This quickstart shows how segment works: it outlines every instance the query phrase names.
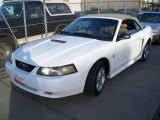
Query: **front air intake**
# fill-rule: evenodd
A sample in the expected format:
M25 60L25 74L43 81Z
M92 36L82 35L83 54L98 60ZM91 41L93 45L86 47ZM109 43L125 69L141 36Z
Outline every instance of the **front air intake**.
M35 66L22 62L21 62L17 60L16 61L16 66L20 69L27 72L31 72L35 67Z

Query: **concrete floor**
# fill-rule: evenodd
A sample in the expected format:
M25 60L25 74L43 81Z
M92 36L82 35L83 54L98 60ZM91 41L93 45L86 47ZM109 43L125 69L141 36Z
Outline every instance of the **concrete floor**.
M4 69L1 66L0 73L0 120L154 120L159 120L158 117L160 113L159 107L160 103L160 46L154 45L151 48L150 55L149 59L145 62L138 62L136 63L119 74L105 84L104 90L101 95L97 97L93 97L83 94L73 96L64 98L54 99L50 99L37 96L26 92L12 85L9 80L5 73Z

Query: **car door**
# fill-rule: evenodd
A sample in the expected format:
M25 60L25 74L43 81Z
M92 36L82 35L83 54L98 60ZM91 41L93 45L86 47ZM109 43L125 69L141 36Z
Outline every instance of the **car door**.
M136 60L136 58L139 54L141 50L142 42L140 38L139 37L139 31L136 27L134 23L134 21L130 20L126 20L122 22L125 23L127 25L126 28L127 29L125 33L126 34L130 35L130 38L126 39L117 40L116 45L116 57L115 55L116 63L116 67L117 69L121 69L125 68L131 64Z

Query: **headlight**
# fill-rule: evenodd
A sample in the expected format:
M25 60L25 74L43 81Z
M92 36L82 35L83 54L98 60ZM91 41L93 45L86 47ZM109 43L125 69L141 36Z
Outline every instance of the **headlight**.
M51 76L60 76L70 74L77 72L77 71L76 67L72 64L68 65L59 67L55 67L51 68L47 67L42 67L38 69L37 73L38 75Z

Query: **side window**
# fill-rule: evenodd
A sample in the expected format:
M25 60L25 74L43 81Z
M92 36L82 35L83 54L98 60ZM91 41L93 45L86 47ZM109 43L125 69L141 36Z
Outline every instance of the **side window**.
M71 13L71 11L68 6L64 3L46 3L46 5L50 13L50 14L54 15L55 14L64 14Z
M43 17L43 10L41 5L37 3L26 3L26 14L27 18L32 18Z
M141 30L141 29L137 22L135 21L134 20L134 24L137 31Z
M2 5L1 10L1 11L7 19L17 18L21 16L22 12L22 4L12 3L6 3Z
M136 28L135 23L134 25L134 21L130 20L126 20L127 28L127 32L125 33L132 34L133 34L138 31Z

